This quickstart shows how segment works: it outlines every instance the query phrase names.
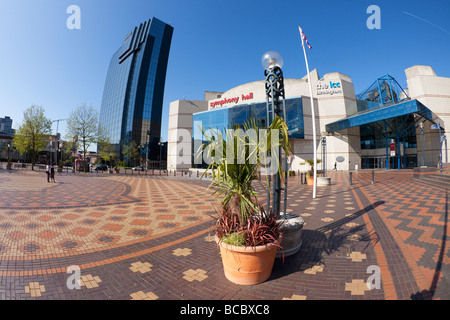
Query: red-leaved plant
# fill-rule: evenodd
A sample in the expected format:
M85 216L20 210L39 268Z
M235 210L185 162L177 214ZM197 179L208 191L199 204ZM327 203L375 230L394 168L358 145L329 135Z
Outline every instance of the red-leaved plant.
M281 233L280 229L283 221L277 221L276 217L272 211L266 214L263 207L260 207L260 214L253 215L248 219L246 224L241 225L239 221L239 217L235 214L226 206L221 209L222 211L216 223L216 234L219 239L222 239L227 236L234 233L242 233L245 240L245 246L260 246L272 243L281 249L282 248L278 240Z

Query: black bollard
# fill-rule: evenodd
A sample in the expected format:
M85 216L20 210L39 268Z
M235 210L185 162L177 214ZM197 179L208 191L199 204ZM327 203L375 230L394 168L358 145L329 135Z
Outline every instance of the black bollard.
M300 180L301 184L305 184L303 182L303 173L304 172L300 173Z
M372 170L372 184L374 184L374 170Z
M351 186L352 184L352 172L349 172L349 180Z

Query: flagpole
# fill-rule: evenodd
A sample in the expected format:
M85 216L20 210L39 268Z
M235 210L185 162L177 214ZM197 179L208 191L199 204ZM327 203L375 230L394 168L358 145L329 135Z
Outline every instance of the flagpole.
M317 181L317 158L316 137L315 116L314 105L313 96L312 85L310 75L309 67L306 53L304 41L303 36L301 30L299 26L300 36L302 40L302 44L305 60L307 72L309 87L310 95L310 99L312 118L313 140L314 163L313 168L314 166L313 193L313 199L317 198L316 197Z

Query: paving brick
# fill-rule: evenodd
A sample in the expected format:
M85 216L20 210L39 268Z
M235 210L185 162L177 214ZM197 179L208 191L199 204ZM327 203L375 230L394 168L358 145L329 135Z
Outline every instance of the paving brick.
M349 185L347 172L330 172L333 184L328 187L318 187L317 199L312 199L312 187L301 184L298 177L290 177L288 211L304 217L303 243L299 252L293 256L276 260L271 277L264 283L250 287L234 285L225 278L218 248L210 234L214 222L208 214L218 208L218 203L207 188L209 183L196 178L152 175L100 175L95 177L69 174L57 176L58 183L51 186L52 198L46 197L50 188L44 175L32 172L9 175L0 170L0 188L5 197L0 200L0 230L5 231L0 233L0 299L155 299L162 300L195 299L226 300L231 299L375 299L450 299L449 281L448 198L445 190L412 180L412 172L406 171L376 171L376 184L371 185L371 172L360 171L353 174L353 184ZM70 289L65 285L70 275L65 270L72 265L80 266L82 289ZM365 282L370 275L367 268L374 265L381 269L382 288L369 290ZM256 184L263 205L266 192L263 185Z

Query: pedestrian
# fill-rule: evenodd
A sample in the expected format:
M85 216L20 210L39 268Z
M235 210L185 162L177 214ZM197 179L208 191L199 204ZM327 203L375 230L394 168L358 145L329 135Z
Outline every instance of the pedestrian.
M51 182L55 183L55 172L54 167L52 164L50 173L51 177Z
M50 167L48 163L46 166L47 181L48 182L50 182Z

